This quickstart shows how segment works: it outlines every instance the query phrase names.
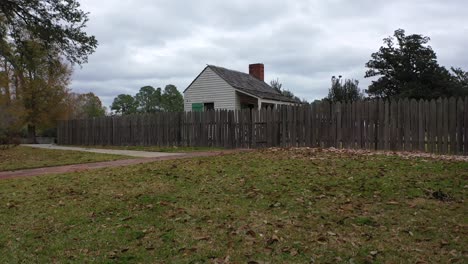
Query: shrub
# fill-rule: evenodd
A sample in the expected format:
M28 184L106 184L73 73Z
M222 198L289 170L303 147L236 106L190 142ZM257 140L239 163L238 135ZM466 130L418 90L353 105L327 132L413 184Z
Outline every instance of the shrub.
M8 107L0 105L0 149L4 149L19 145L20 144L19 131L19 127L21 122L21 118L17 115L12 113L16 113Z

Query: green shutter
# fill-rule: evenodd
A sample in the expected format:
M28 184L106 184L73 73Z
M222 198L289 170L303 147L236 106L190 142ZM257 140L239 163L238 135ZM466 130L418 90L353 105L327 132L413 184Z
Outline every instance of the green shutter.
M202 112L204 107L203 104L204 103L192 103L192 111L198 112Z

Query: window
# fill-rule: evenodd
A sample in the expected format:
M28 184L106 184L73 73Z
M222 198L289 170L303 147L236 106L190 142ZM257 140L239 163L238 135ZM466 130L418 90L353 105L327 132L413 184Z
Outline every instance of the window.
M207 111L214 110L214 103L212 102L210 103L204 103L204 111Z

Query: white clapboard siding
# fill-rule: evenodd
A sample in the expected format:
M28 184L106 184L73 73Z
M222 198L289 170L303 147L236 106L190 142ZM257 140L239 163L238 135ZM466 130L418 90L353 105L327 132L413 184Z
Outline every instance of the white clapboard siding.
M236 106L236 94L235 89L231 86L208 67L207 67L198 77L186 90L184 93L184 111L192 111L192 103L207 103L214 102L215 109L221 109L234 110Z

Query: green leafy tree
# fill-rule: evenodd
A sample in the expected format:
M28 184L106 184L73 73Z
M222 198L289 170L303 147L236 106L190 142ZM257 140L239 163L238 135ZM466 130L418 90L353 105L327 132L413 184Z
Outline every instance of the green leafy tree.
M425 36L415 34L406 36L404 30L400 29L395 31L393 37L384 38L384 45L375 53L371 54L371 60L366 64L367 70L365 77L378 77L378 80L373 81L366 92L372 97L393 97L426 98L424 99L436 98L442 96L459 96L466 92L457 83L453 75L444 67L438 64L436 54L428 44L430 38Z
M452 75L457 87L456 89L459 91L462 96L468 96L468 72L463 71L461 68L453 68L452 66L451 70L453 73Z
M164 89L162 96L162 98L161 105L165 112L182 112L184 108L183 103L184 103L182 94L177 90L176 86L169 84Z
M138 111L144 113L153 113L161 110L161 98L162 100L161 88L156 89L151 86L145 86L141 88L140 88L139 92L135 95L135 99L138 103Z
M329 89L329 93L327 99L334 102L341 101L341 102L350 101L355 101L363 99L364 97L359 87L359 81L351 79L346 79L343 81L340 75L337 79L334 75L331 80L331 88Z
M97 42L94 36L88 36L84 30L88 21L88 14L80 9L80 3L76 0L64 0L60 1L54 0L2 0L0 6L0 55L6 58L12 63L14 67L18 66L15 56L11 51L10 45L16 46L20 45L24 40L33 39L42 46L43 50L49 51L49 54L54 54L58 50L61 56L65 57L70 62L79 64L86 63L89 54L93 53L97 46Z
M105 116L106 112L106 108L102 105L100 98L93 93L89 93L80 95L81 99L83 103L82 107L84 115L89 118L90 117L100 117Z
M84 94L70 93L68 97L68 112L69 110L68 117L70 119L82 119L105 116L106 112L106 108L102 104L100 98L91 92Z
M111 110L115 111L118 114L127 115L137 113L138 103L131 95L125 94L119 94L114 100L111 106Z

